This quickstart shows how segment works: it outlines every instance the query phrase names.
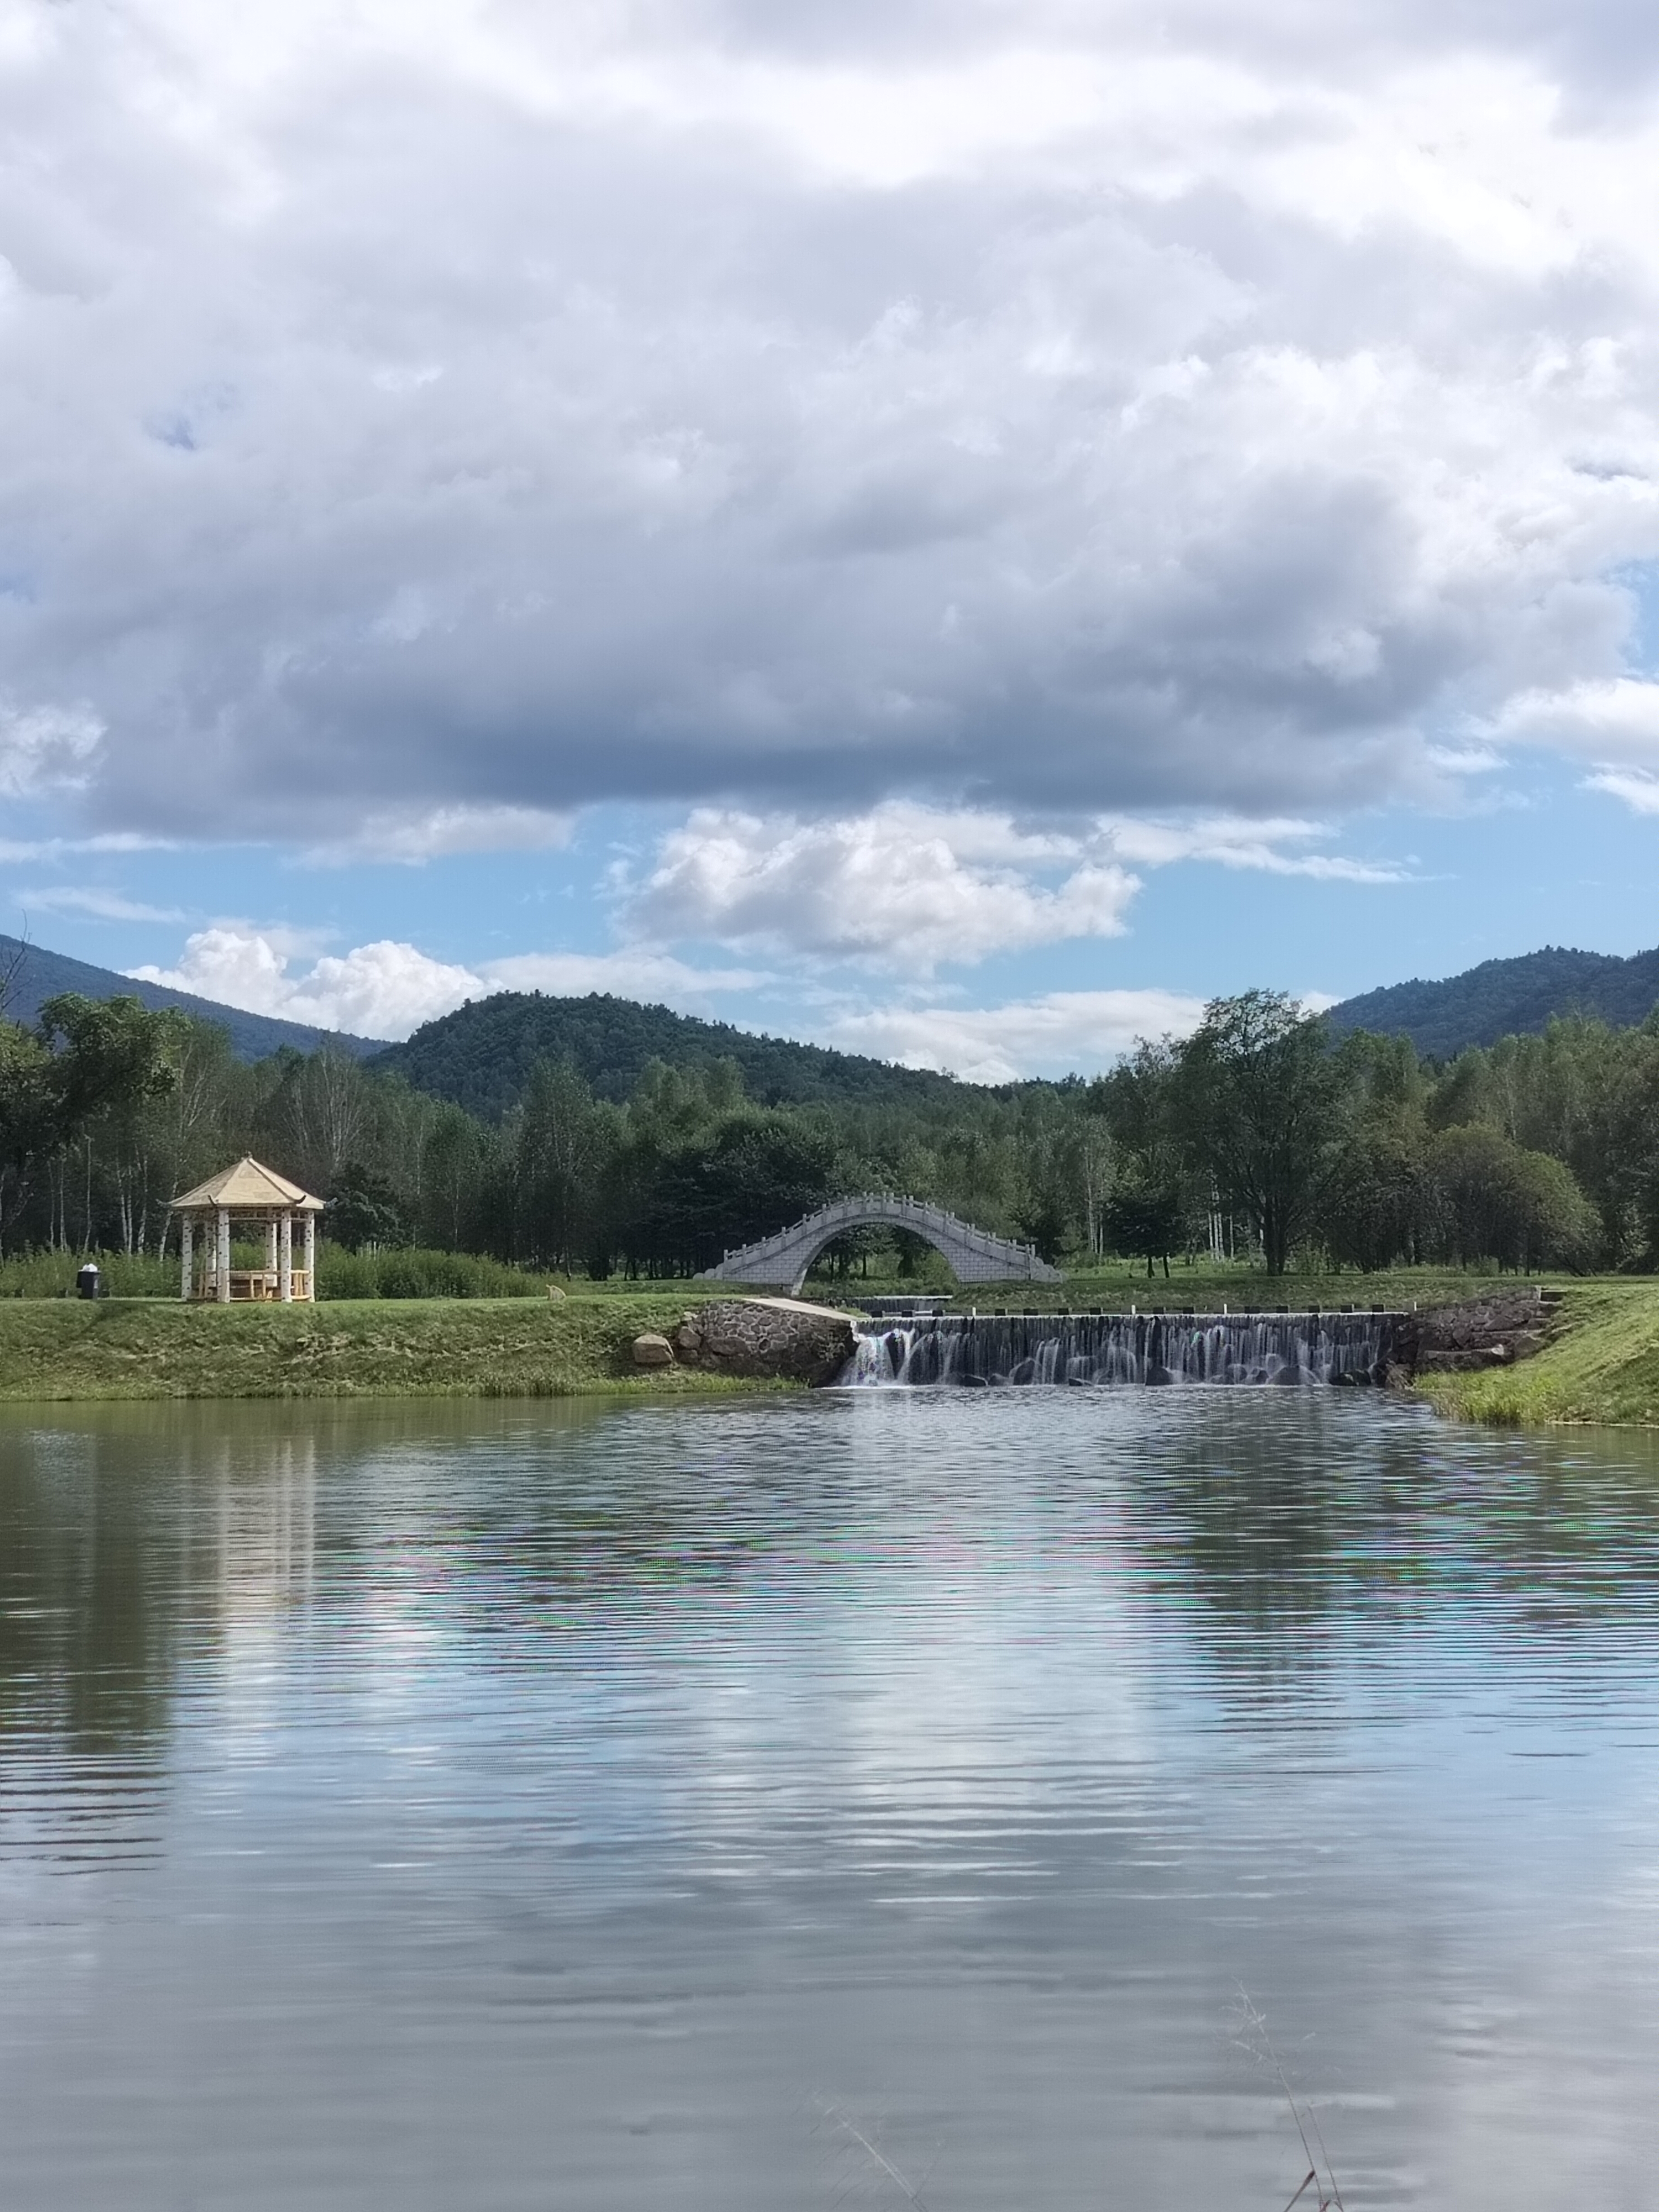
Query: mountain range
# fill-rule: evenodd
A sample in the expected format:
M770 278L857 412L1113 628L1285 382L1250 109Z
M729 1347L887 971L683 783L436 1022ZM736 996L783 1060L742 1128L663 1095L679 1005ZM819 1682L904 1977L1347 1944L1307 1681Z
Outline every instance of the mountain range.
M250 1061L288 1046L309 1054L327 1038L360 1057L382 1052L384 1042L252 1013L53 952L13 937L0 934L0 976L10 976L3 1012L9 1019L33 1025L45 1000L59 994L76 993L95 1000L119 994L136 997L150 1008L174 1007L225 1028L237 1057Z
M1541 1032L1552 1018L1576 1013L1598 1017L1615 1027L1638 1024L1659 1003L1659 948L1624 957L1547 946L1522 957L1490 960L1443 981L1414 980L1379 988L1344 1001L1329 1011L1328 1019L1338 1034L1356 1030L1408 1036L1422 1054L1449 1060L1468 1047L1490 1045L1504 1035Z
M4 1012L10 1019L33 1022L44 999L70 990L95 999L127 993L153 1007L174 1006L226 1028L237 1056L251 1061L287 1046L308 1053L327 1041L428 1092L495 1119L514 1101L538 1058L572 1060L599 1097L625 1099L652 1059L684 1066L727 1058L738 1066L748 1097L766 1104L921 1103L947 1098L958 1086L956 1078L757 1033L605 994L566 999L507 992L467 1004L392 1044L252 1013L140 980L0 935L0 975L11 976ZM1620 1027L1641 1022L1659 1005L1659 948L1625 957L1548 946L1523 957L1492 960L1442 981L1412 980L1350 998L1328 1010L1333 1030L1407 1035L1423 1054L1448 1060L1469 1045L1489 1045L1505 1034L1539 1032L1553 1017L1583 1012Z

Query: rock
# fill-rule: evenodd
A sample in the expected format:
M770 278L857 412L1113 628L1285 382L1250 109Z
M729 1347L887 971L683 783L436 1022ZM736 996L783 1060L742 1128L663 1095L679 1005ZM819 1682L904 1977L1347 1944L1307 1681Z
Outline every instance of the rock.
M821 1385L834 1382L854 1354L855 1317L834 1310L790 1298L710 1301L684 1323L675 1337L685 1364L709 1372ZM685 1341L695 1329L696 1342Z
M689 1320L676 1331L673 1340L676 1349L684 1353L694 1353L700 1350L703 1342L702 1333Z
M1393 1355L1410 1374L1473 1372L1507 1365L1541 1351L1548 1338L1553 1313L1538 1290L1529 1286L1502 1291L1406 1317L1401 1326Z
M674 1364L674 1349L666 1337L654 1332L647 1332L636 1337L632 1344L632 1358L636 1367L650 1369L669 1366Z

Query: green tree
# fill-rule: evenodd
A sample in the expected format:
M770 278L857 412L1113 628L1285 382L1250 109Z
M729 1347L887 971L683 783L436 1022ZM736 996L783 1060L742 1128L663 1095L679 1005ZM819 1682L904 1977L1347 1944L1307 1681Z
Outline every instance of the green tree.
M1176 1088L1178 1116L1193 1156L1209 1170L1219 1191L1252 1223L1270 1275L1284 1273L1294 1245L1316 1218L1322 1182L1339 1136L1339 1076L1322 1018L1308 1016L1284 993L1257 990L1210 1002L1200 1028L1180 1052Z
M821 1206L836 1190L834 1139L814 1115L750 1109L729 1116L658 1161L644 1206L629 1227L630 1257L684 1272L716 1263L724 1251L772 1233Z
M15 1192L25 1192L34 1164L43 1153L65 1157L73 1146L82 1151L84 1243L94 1242L97 1136L103 1135L105 1153L116 1164L133 1165L139 1115L145 1105L173 1089L190 1035L189 1018L176 1010L150 1010L131 996L95 1001L78 994L61 994L42 1002L38 1024L38 1057L14 1046L15 1088L9 1158ZM127 1243L131 1249L134 1219L128 1185ZM159 1201L160 1194L145 1188L146 1205Z
M1120 1176L1104 1208L1106 1228L1113 1250L1129 1257L1145 1258L1148 1279L1153 1274L1155 1261L1162 1261L1165 1279L1170 1275L1170 1256L1185 1243L1188 1214L1182 1182L1171 1174L1147 1178L1138 1161Z
M568 1059L556 1063L540 1060L532 1071L514 1131L519 1216L519 1255L565 1269L598 1251L605 1242L602 1198L610 1159L617 1143L615 1109L599 1104L574 1063Z
M58 1124L52 1087L50 1054L41 1040L21 1024L0 1021L0 1250L4 1250L15 1219L24 1214L37 1162L56 1147Z
M349 1251L407 1245L412 1241L408 1224L389 1179L361 1164L348 1162L336 1174L324 1218L330 1239Z
M1376 1272L1416 1255L1425 1227L1427 1178L1426 1141L1421 1135L1370 1121L1352 1131L1335 1156L1323 1179L1316 1225L1328 1256L1334 1263Z
M1517 1271L1547 1265L1583 1266L1595 1246L1595 1218L1564 1163L1520 1146L1491 1125L1474 1123L1440 1131L1432 1142L1429 1162L1439 1257L1461 1265L1487 1259Z

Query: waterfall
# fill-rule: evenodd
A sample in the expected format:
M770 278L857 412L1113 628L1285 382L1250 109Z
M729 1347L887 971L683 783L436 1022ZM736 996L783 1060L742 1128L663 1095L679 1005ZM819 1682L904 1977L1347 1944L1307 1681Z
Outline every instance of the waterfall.
M1108 1314L939 1316L899 1327L876 1322L860 1329L854 1358L838 1380L847 1388L1137 1384L1368 1384L1382 1382L1391 1358L1397 1315L1312 1311L1240 1314Z

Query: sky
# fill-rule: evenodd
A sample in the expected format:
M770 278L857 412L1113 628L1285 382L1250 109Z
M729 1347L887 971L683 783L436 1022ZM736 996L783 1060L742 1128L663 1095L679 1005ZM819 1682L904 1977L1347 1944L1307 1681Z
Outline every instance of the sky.
M240 1006L387 1037L495 988L601 989L988 1080L1105 1066L1135 1037L1190 1027L1208 996L1265 983L1316 1003L1556 942L1630 953L1659 937L1659 11L1633 0L0 0L0 928Z

